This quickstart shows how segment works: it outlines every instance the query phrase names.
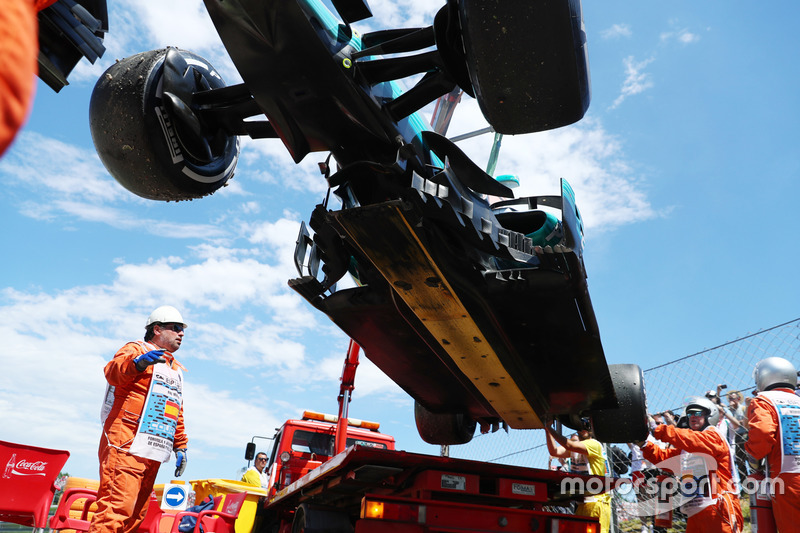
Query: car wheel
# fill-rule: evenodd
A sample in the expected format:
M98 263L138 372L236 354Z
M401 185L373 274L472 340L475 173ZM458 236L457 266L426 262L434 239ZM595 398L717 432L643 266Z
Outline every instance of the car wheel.
M615 409L604 409L591 412L592 425L595 437L598 441L610 443L624 443L645 440L648 430L646 396L643 375L640 366L633 364L608 365L619 406Z
M582 118L590 102L589 73L580 0L554 0L546 2L488 2L481 0L460 0L459 5L459 18L469 74L475 96L486 119L499 134L519 134L547 130L571 124Z
M452 445L465 444L471 441L476 428L476 422L467 415L460 413L433 413L415 401L414 414L418 432L422 440L430 444L441 445Z
M90 104L90 128L97 153L110 174L125 188L144 198L169 201L192 199L208 195L220 188L232 177L239 154L239 143L237 137L203 121L190 104L194 92L225 87L225 83L208 61L190 52L171 48L141 53L118 61L101 76L94 88Z

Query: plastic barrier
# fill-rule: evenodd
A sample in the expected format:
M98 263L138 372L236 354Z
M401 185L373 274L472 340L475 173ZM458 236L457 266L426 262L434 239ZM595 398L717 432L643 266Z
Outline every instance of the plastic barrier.
M64 487L65 492L71 488L85 488L95 490L99 489L99 481L91 479L75 477L68 477ZM70 509L69 517L75 519L80 518L83 507L83 499L74 502ZM93 503L90 508L89 520L91 518L96 510L97 506ZM61 533L74 533L75 530L69 529L63 529Z
M144 533L150 529L150 522L154 520L158 520L160 526L159 533L167 533L173 521L169 520L162 521L160 515L169 513L162 513L158 503L151 503L148 509L148 514L144 521L140 526L138 531ZM96 492L99 487L99 481L85 478L72 477L68 477L64 487L64 495L69 489L82 488L89 489ZM70 519L80 519L82 514L85 498L79 498L72 502L68 515ZM97 508L96 503L92 503L89 509L87 518L90 522ZM77 533L75 529L61 528L59 533ZM158 500L160 503L160 493ZM161 488L163 492L163 484Z
M264 489L243 482L223 479L207 479L205 480L195 480L191 481L196 494L195 501L199 502L206 498L209 494L214 496L246 492L247 496L236 521L235 528L235 533L251 533L255 520L259 497L264 496L268 496L268 492Z

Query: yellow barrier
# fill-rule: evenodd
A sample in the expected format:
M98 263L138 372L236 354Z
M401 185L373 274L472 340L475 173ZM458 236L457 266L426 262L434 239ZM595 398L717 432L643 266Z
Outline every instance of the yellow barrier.
M248 492L235 524L236 533L252 533L258 506L259 497L268 495L267 490L239 481L220 479L206 479L204 480L193 480L189 482L195 492L195 503L199 503L209 495L218 496L233 493ZM65 489L75 487L95 489L99 488L99 481L83 478L69 477L66 482ZM75 518L79 517L82 504L80 499L70 512L70 516ZM164 484L156 484L153 489L160 502L163 496ZM167 533L171 526L171 520L162 520L160 533ZM183 484L186 482L174 480L170 483ZM74 533L74 530L63 530L62 533ZM95 510L96 506L92 504L91 511Z
M248 492L235 524L235 533L251 533L254 525L258 506L259 497L268 495L267 490L243 482L223 479L207 479L205 480L195 480L191 481L195 492L195 501L198 503L205 499L208 495L216 496L234 493Z
M65 491L71 488L85 488L97 490L99 486L99 481L85 478L72 477L68 477L63 490ZM79 499L74 501L69 511L69 518L79 518L81 517L85 499ZM97 508L96 504L92 503L89 509L88 519L91 520L92 517ZM60 533L77 533L72 529L63 529Z

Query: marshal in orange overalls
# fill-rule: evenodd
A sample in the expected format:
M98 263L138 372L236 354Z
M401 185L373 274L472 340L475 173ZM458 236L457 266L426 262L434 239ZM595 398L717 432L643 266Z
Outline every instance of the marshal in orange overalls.
M727 443L718 431L712 426L707 427L702 431L678 428L671 425L662 424L653 429L653 436L660 441L673 445L674 448L664 449L651 442L647 442L641 449L644 457L655 465L670 458L681 455L681 451L706 454L714 458L716 465L717 483L712 485L713 494L710 496L717 498L716 504L711 505L687 518L686 533L701 533L712 532L735 533L742 531L743 518L739 500L732 482L732 472L729 447Z
M99 448L100 468L100 487L98 491L97 510L88 533L133 533L146 515L148 502L161 462L136 456L128 452L137 430L139 421L148 394L154 367L147 367L143 372L137 371L133 358L158 347L140 342L130 342L121 348L105 368L105 375L109 385L114 386L114 403L106 418ZM172 449L186 448L188 439L185 433L182 404L181 403ZM171 367L180 366L171 353L165 351L163 356Z
M778 414L774 405L762 393L757 397L753 399L748 409L748 418L749 422L748 439L745 445L747 451L756 459L767 458L769 468L768 477L776 481L775 486L776 489L772 499L772 507L776 525L780 533L787 533L800 529L800 473L783 472L782 467L783 452L780 445L779 424ZM794 397L794 390L786 388L776 388L765 393L782 392Z

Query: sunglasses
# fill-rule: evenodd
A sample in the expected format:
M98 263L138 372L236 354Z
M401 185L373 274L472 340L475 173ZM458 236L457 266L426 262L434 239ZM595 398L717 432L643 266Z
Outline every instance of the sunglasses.
M183 332L185 328L182 324L161 324L162 329L170 330L179 333Z

